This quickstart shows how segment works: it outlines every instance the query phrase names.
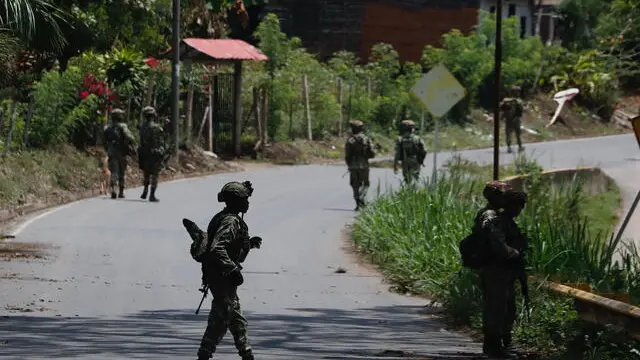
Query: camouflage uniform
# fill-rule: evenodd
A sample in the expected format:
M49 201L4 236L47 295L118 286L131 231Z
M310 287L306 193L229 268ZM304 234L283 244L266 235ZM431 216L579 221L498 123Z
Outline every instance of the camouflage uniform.
M104 148L108 157L108 166L111 173L110 185L112 198L116 198L115 185L118 184L119 190L118 197L124 198L125 177L127 166L127 155L131 155L135 139L131 132L124 121L124 111L120 109L114 109L111 113L111 123L105 127L103 132L104 144Z
M345 146L345 159L350 175L350 185L353 191L353 195L356 202L356 211L365 205L366 194L370 185L370 178L369 159L376 157L371 140L362 132L364 125L360 120L355 120L350 123L352 130L352 135L347 140Z
M244 212L248 209L248 198L253 190L250 185L242 184L238 182L231 182L224 186L218 196L218 201L225 202L227 206L213 217L207 229L208 243L212 244L210 252L202 264L203 280L209 287L213 298L206 331L203 336L198 354L198 360L209 359L226 333L227 329L231 332L239 355L245 360L253 360L252 350L247 335L247 321L242 313L237 292L237 287L244 282L241 272L243 263L250 249L256 246L254 242L257 237L249 239L247 223L237 213ZM237 203L246 200L246 208L242 209Z
M512 135L515 131L516 138L520 152L524 150L521 138L521 118L524 112L524 102L517 96L520 89L519 87L513 87L512 89L513 97L504 98L500 104L500 108L504 115L505 129L507 147L507 151L511 154L511 141Z
M394 173L397 173L398 162L402 164L402 170L404 179L407 184L411 184L418 180L422 164L427 153L425 147L424 141L412 131L416 128L414 122L410 120L403 120L401 126L402 135L398 137L395 144Z
M153 202L160 201L155 195L158 183L158 177L160 172L163 168L163 163L166 151L165 137L164 132L162 127L154 121L156 114L155 109L151 107L145 107L143 114L145 120L140 129L140 146L138 151L139 157L139 166L144 175L144 189L141 198L146 199L148 193L149 185L151 185L151 192L149 200Z
M516 318L516 308L514 284L519 276L515 265L527 247L527 240L520 231L514 220L518 213L511 213L500 208L505 207L513 208L513 201L505 200L509 193L515 193L508 185L498 191L503 191L503 195L490 196L485 188L485 196L489 201L489 205L478 213L475 220L475 226L481 231L485 233L493 260L479 270L483 295L483 324L484 340L483 351L490 356L506 356L506 350L511 346L511 335L514 322ZM493 185L499 182L495 182L486 187Z

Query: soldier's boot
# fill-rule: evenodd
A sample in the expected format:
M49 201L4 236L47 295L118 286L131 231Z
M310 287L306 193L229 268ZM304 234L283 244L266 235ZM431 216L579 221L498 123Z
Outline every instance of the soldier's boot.
M254 357L252 353L252 350L248 350L248 351L242 354L241 355L241 359L244 360L254 360Z
M485 340L483 347L483 353L490 358L499 359L510 359L511 355L505 349L501 347L500 341L489 341Z
M142 199L146 199L148 195L148 185L145 185L144 188L143 192L140 197Z
M524 146L520 145L518 150L519 152L523 152L525 150Z
M510 334L508 335L503 336L502 341L503 348L507 351L512 351L513 349L512 337Z
M118 198L125 198L124 191L124 186L125 185L121 184L119 186L119 191Z
M510 146L508 146L507 149L507 153L512 153L513 152Z
M111 196L112 199L116 199L117 195L115 191L115 185L112 181L110 184Z
M151 202L159 202L159 200L155 195L156 187L152 185L149 200Z

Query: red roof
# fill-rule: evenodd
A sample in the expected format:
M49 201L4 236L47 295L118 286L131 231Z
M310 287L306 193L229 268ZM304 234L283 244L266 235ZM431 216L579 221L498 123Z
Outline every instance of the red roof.
M144 63L152 68L155 68L159 62L160 60L157 59L151 56L148 56L146 60L144 60Z
M183 47L181 57L186 58L191 57L187 54L194 50L201 54L216 60L242 60L265 61L269 58L255 47L241 40L231 39L211 39L187 38L181 40ZM163 55L168 55L172 52L169 48Z

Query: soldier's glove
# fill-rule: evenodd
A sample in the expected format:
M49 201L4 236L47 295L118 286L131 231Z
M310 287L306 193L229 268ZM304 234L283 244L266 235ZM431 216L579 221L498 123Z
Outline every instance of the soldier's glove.
M235 286L236 287L242 285L244 281L243 275L241 274L240 269L236 268L235 270L231 271L228 275L231 285Z
M262 242L262 238L257 236L254 236L249 240L251 249L252 248L257 248L258 250L261 246Z

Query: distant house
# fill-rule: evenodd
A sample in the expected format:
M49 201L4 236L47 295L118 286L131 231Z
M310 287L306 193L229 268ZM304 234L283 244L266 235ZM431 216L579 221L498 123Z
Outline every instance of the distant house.
M402 61L419 61L425 45L440 46L442 35L454 29L458 29L468 34L478 23L480 9L495 12L495 0L305 0L270 0L261 11L276 13L280 19L283 31L290 36L300 37L307 48L322 58L327 58L336 51L347 50L354 52L364 59L368 58L372 46L381 42L392 44L399 53ZM534 18L537 18L537 3L541 0L504 0L504 16L514 15L520 17L523 36L535 34ZM548 22L552 15L548 10L562 0L542 0L542 9L547 12L542 17L541 35L544 41L552 34L554 21Z
M549 44L559 37L557 29L558 19L556 13L557 7L565 0L504 0L502 17L510 17L514 16L519 19L520 31L521 36L529 35L539 35L544 43ZM480 0L480 4L479 9L492 13L496 13L496 0Z

